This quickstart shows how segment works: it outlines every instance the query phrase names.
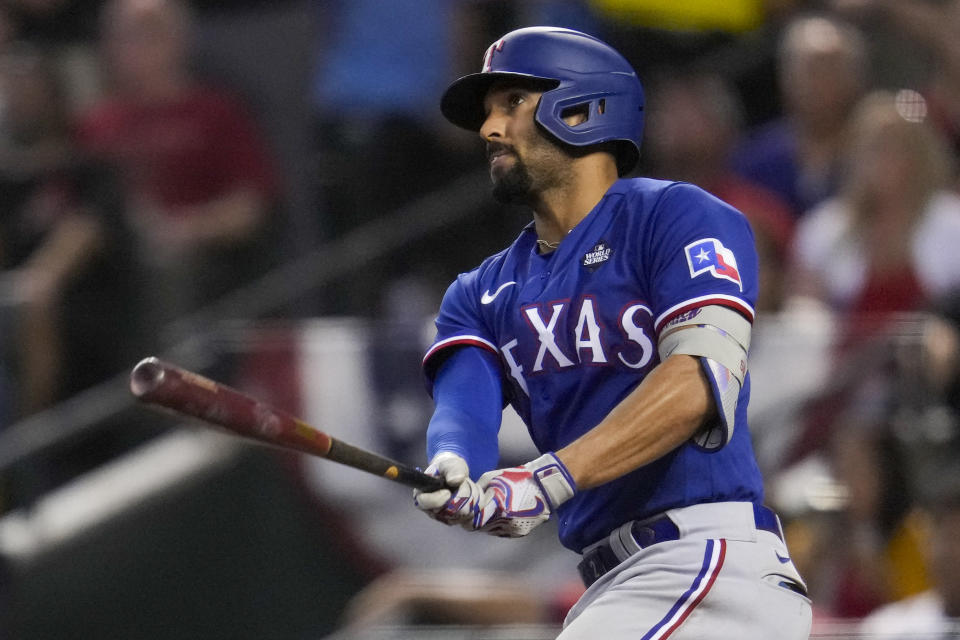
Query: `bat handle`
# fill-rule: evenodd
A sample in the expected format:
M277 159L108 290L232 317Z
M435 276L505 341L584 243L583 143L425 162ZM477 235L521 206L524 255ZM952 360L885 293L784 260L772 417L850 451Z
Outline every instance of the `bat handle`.
M421 490L425 492L432 492L447 488L445 483L440 477L428 475L415 468L408 468L410 472L408 479L401 479L404 475L405 470L401 469L397 481L413 488Z
M428 475L416 468L384 457L346 443L333 437L332 442L327 458L389 479L407 486L429 492L440 490L446 486L443 480L436 476Z

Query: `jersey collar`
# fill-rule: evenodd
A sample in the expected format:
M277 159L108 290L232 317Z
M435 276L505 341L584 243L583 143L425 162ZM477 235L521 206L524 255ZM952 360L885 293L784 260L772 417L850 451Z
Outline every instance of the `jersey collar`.
M620 178L612 184L599 201L570 232L568 238L572 240L574 236L579 235L577 231L586 227L598 211L602 210L605 202L611 195L617 195L625 193L629 190L629 179L625 178ZM523 228L523 232L530 234L528 238L531 252L538 257L544 259L550 258L559 253L565 243L561 243L560 247L548 254L540 254L537 248L536 239L535 222L532 221ZM566 244L575 244L575 242L566 242Z

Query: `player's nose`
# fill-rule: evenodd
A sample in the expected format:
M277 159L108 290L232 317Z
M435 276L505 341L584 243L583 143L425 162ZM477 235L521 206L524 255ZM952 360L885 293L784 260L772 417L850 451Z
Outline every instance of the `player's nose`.
M495 139L503 138L505 129L504 126L504 118L494 112L490 112L486 117L479 130L479 135L483 140L488 141Z

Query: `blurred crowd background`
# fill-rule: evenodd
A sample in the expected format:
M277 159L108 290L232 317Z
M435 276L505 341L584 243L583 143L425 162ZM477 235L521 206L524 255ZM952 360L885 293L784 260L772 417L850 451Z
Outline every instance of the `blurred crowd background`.
M623 52L641 75L648 102L640 175L693 182L736 206L751 220L761 261L761 287L752 350L751 428L771 504L781 514L794 560L809 583L817 637L960 638L949 621L960 616L960 42L960 1L944 0L5 0L0 3L0 638L386 638L549 637L580 592L574 554L562 550L548 526L528 540L500 540L440 527L412 509L409 490L334 465L243 444L135 406L127 390L127 372L142 356L161 355L267 399L347 441L424 465L423 435L431 409L417 370L443 290L455 276L507 245L530 219L526 212L492 202L481 144L440 117L438 98L451 79L476 70L488 42L521 25L550 24L593 32ZM503 463L523 462L533 450L515 416L506 414L502 437Z

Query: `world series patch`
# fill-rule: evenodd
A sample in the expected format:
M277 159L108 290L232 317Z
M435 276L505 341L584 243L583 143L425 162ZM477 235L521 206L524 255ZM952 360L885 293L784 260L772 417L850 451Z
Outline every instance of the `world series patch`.
M593 248L584 255L582 265L592 272L598 268L609 259L612 253L612 248L607 244L605 240L600 240Z

